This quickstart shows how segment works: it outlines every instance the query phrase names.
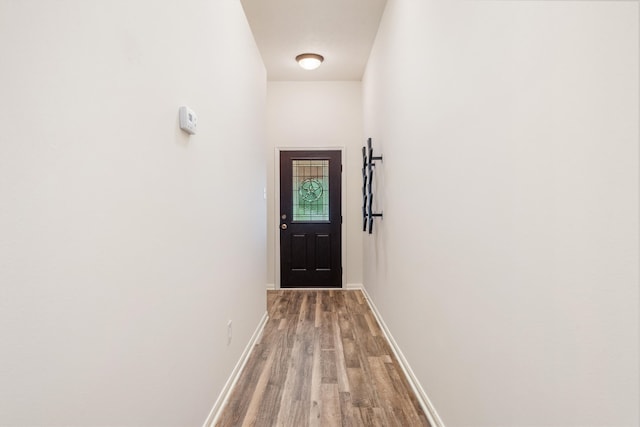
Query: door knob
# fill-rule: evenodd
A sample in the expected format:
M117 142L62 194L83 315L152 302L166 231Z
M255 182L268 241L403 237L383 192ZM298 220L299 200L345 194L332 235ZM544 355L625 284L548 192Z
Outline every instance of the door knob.
M286 230L288 228L287 224L281 224L281 228L282 230Z

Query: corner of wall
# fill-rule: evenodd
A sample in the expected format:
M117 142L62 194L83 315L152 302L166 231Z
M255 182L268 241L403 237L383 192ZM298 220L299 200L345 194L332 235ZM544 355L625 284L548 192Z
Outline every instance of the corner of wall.
M246 364L262 334L268 320L268 313L265 311L254 333L250 339L237 363L214 404L203 426L204 427L213 427L219 418Z
M385 336L398 362L404 373L411 388L416 395L420 404L426 415L429 422L432 427L445 427L443 422L421 384L394 338L377 308L371 299L365 288L361 287L362 292Z

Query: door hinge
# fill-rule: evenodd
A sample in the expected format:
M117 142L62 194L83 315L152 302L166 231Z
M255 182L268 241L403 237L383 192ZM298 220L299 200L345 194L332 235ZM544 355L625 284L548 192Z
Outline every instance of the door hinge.
M343 222L343 217L341 214L341 225Z
M343 166L341 163L341 172L343 172Z

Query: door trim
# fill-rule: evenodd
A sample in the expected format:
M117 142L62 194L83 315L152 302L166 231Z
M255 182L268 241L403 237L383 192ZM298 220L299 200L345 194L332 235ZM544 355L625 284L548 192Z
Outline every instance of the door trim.
M276 147L274 155L274 223L270 226L274 227L275 233L274 235L275 289L281 289L281 277L280 228L280 153L284 151L340 151L342 168L341 179L341 215L343 219L342 223L341 238L341 254L342 272L341 279L342 287L333 289L346 289L347 256L346 251L347 222L345 219L346 195L347 191L346 186L346 182L347 166L345 162L346 156L346 148L343 146L319 147ZM297 288L285 288L289 290ZM308 290L310 288L303 288Z

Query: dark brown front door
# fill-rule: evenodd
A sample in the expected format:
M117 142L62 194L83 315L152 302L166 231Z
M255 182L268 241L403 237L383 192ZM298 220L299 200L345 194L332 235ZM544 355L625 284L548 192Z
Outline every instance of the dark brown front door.
M281 287L342 287L341 247L341 151L281 151L280 156L280 215Z

